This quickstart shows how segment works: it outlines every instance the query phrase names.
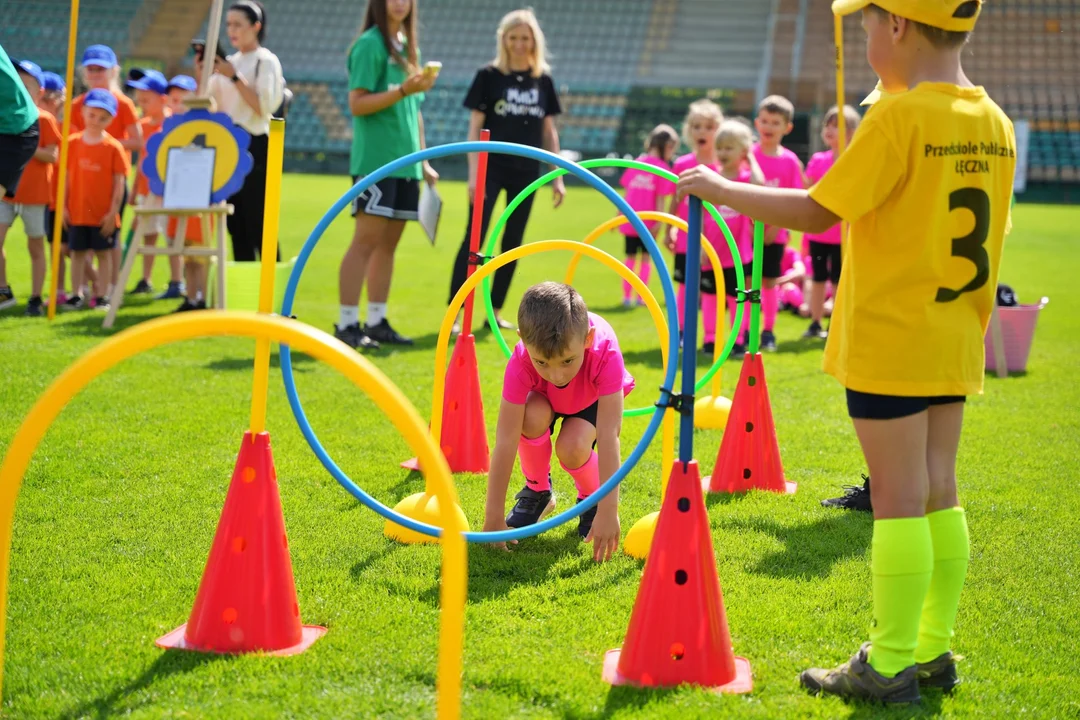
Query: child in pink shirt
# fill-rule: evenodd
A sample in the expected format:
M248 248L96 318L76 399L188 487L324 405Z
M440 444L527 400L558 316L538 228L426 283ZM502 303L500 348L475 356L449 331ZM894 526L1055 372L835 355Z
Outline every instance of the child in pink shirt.
M650 211L659 211L663 209L663 196L674 195L674 184L670 181L648 172L634 168L626 168L619 183L626 189L625 199L635 212ZM638 161L671 171L671 160L678 145L678 138L674 129L670 125L660 124L651 132L646 142L646 153L638 157ZM618 229L625 237L625 265L635 273L647 285L651 272L650 256L644 244L630 223L626 223ZM623 306L631 307L633 299L633 291L630 283L623 279ZM646 227L650 229L658 243L661 225L655 221L645 221ZM636 304L644 305L643 299L639 297Z
M551 485L552 436L557 421L563 420L553 448L562 468L575 480L578 502L595 492L601 483L610 478L620 465L620 439L624 397L634 388L634 378L626 371L615 333L604 319L588 311L585 302L571 286L547 281L526 290L518 309L519 341L507 365L495 441L488 478L484 531L492 531L534 524L556 507ZM618 487L591 509L579 516L578 533L585 542L592 542L596 561L608 560L619 544ZM506 496L515 455L519 456L527 485L515 496L517 503L504 519Z
M765 177L765 185L773 187L801 189L805 187L802 163L795 154L781 145L781 140L793 130L794 107L792 103L784 97L774 95L765 98L759 105L755 126L761 139L754 147L753 151ZM781 228L771 227L766 229L762 261L762 274L763 280L761 297L763 330L760 341L762 350L775 351L776 343L774 328L779 306L777 280L782 274L780 269L785 246L788 240L788 230Z
M826 283L831 282L834 288L838 287L842 267L841 246L841 225L838 223L820 235L806 234L812 270L812 282L809 302L811 325L803 336L807 338L826 338L828 333L821 326L825 308ZM808 183L815 184L821 180L832 166L839 153L839 132L838 127L840 112L835 105L826 112L822 129L822 138L829 149L813 155L806 169ZM853 107L845 105L843 111L846 135L849 139L859 124L860 116Z

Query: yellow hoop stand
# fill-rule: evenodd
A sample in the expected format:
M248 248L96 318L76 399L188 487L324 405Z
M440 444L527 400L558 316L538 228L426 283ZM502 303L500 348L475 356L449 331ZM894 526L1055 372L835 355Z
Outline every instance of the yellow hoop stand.
M468 295L482 280L500 267L523 257L543 252L562 250L574 252L576 257L584 254L597 260L626 279L645 301L660 338L663 366L667 367L668 326L659 304L646 285L628 268L616 258L598 248L575 241L563 240L549 240L521 246L498 256L477 269L453 298L444 316L436 346L430 438L441 438L441 412L445 391L445 371L449 338L459 309ZM426 482L424 492L406 497L394 508L396 512L413 519L430 524L439 524L431 489ZM661 430L662 444L662 494L666 487L668 469L674 465L675 418L673 409L665 412ZM387 520L383 529L386 536L404 543L434 542L434 538L416 532ZM627 544L626 551L635 557L645 557L631 551ZM458 507L456 511L464 517Z
M84 355L66 370L41 395L14 436L0 468L0 685L3 678L2 656L4 648L9 565L15 504L27 467L39 443L62 409L91 381L125 359L165 344L201 337L240 336L283 343L323 361L353 381L384 412L421 460L426 482L445 508L458 505L447 462L414 407L388 378L370 362L328 334L297 321L264 314L223 311L208 311L173 315L148 321L114 335ZM467 546L461 533L467 529L452 512L438 523L446 529L441 538L443 557L441 569L439 651L437 678L437 717L441 720L456 720L460 715L460 701L464 620L467 580Z

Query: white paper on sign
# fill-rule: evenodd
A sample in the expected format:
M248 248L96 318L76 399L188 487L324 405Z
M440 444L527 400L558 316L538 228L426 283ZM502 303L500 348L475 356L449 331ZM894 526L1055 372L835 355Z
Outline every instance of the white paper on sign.
M424 183L421 190L418 212L419 221L431 244L435 244L438 226L441 215L442 201L435 187Z
M209 208L215 167L215 148L187 147L170 149L167 156L166 175L162 207L177 209Z

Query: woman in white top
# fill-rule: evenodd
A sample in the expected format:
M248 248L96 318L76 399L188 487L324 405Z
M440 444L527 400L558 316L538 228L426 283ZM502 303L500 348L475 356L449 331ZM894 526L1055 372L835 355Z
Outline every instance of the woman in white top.
M268 135L271 116L282 103L284 88L283 75L279 59L261 44L266 32L267 16L262 3L255 0L240 0L231 5L226 16L226 32L230 42L238 51L225 60L214 56L215 72L211 77L208 94L214 98L217 110L226 114L252 136L249 151L255 163L242 188L228 200L236 209L227 221L235 261L255 261L261 253L265 196ZM201 58L196 58L196 67L201 77Z

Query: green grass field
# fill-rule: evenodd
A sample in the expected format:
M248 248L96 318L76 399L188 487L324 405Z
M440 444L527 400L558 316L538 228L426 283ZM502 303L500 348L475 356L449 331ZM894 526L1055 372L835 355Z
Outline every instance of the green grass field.
M800 488L794 497L763 494L709 501L716 556L735 651L751 660L756 688L751 695L722 697L694 689L651 692L610 688L599 678L603 653L622 644L643 564L621 554L608 564L594 565L570 524L504 552L470 546L463 707L467 718L907 717L1078 717L1079 636L1080 390L1075 374L1080 353L1080 253L1074 243L1080 208L1019 205L1001 276L1027 302L1048 294L1026 376L986 379L986 394L970 401L961 453L961 496L968 513L974 550L955 637L964 683L951 698L927 692L921 707L896 711L809 697L797 687L796 674L810 664L834 664L846 659L866 636L870 615L870 517L825 510L817 503L864 470L840 386L820 372L821 343L799 340L805 321L783 315L778 326L781 351L765 359L784 468ZM439 549L395 544L382 537L382 520L350 497L318 463L293 422L273 356L268 416L303 620L328 626L329 633L304 655L289 658L225 657L160 651L152 641L188 618L250 409L252 340L215 339L180 343L129 360L94 382L63 411L33 458L15 515L3 705L7 717L430 717L434 715ZM371 356L427 418L437 329L444 309L450 266L464 226L464 186L446 183L442 236L434 249L411 224L399 253L389 317L418 345ZM411 453L386 419L349 382L315 361L298 359L296 380L309 417L331 455L363 487L388 504L422 488L422 479L397 467ZM54 377L108 335L97 312L61 315L54 324L21 317L22 306L0 314L0 450L6 450L21 420ZM622 312L618 277L587 260L576 281L592 308L612 320L638 384L631 405L651 404L662 377L657 337L645 311ZM337 316L336 273L352 224L343 216L315 252L298 292L298 319L328 331ZM348 185L343 178L286 176L281 240L286 256L294 254L325 209ZM558 212L543 192L526 240L579 239L612 212L600 195L576 187ZM659 505L660 451L656 442L623 486L623 530ZM489 332L477 342L489 429L494 429L503 359ZM568 255L531 257L520 264L511 302L532 282L562 277ZM7 242L10 282L24 301L30 272L19 230ZM482 523L483 477L458 476L458 490L473 528ZM117 327L127 327L173 309L173 303L134 299L121 312ZM707 473L718 451L719 432L698 431L694 451ZM624 457L647 425L635 418L624 425ZM738 366L729 361L723 376L729 398ZM619 237L609 234L599 245L620 253ZM569 498L570 479L559 474L554 483ZM164 285L165 264L159 260L157 285Z

